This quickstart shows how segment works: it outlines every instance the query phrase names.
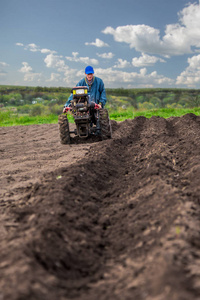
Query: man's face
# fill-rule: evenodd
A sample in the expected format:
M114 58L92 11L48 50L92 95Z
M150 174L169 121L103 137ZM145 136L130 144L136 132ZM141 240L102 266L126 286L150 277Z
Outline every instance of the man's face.
M91 81L93 79L93 75L95 74L90 73L92 74L86 74L86 77L88 81Z

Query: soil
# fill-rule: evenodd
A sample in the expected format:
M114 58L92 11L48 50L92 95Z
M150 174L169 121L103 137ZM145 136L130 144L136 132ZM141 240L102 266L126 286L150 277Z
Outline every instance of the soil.
M183 300L200 299L200 141L200 118L192 114L188 114L182 117L174 117L167 119L155 117L148 119L141 117L119 123L112 121L113 138L105 141L75 139L71 145L61 145L59 138L58 125L41 125L0 128L0 189L0 300L35 300L39 299L50 300L63 300L67 299L82 300L122 300L144 299L151 300Z

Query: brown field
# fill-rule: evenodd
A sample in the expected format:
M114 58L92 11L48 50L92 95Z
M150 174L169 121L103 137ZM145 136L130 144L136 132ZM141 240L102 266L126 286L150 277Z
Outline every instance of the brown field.
M112 121L113 139L104 141L87 140L81 142L75 141L70 145L60 145L58 125L40 125L0 128L0 212L0 300L63 300L67 299L82 300L138 300L142 299L153 300L184 300L200 299L200 141L200 118L191 113L184 116L165 119L156 116L149 119L141 117L119 123Z

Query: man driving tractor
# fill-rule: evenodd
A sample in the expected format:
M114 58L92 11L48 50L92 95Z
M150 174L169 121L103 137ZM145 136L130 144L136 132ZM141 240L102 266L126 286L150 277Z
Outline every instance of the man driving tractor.
M90 102L94 102L97 104L95 108L98 109L104 108L105 105L107 100L106 98L106 94L104 86L103 80L95 76L94 75L94 70L92 66L87 66L85 69L85 73L86 77L80 80L76 86L87 86L88 88L88 92L89 100ZM63 112L65 112L70 109L69 108L71 105L71 101L73 98L73 94L71 94L66 103L64 107Z
M59 120L58 121L59 125L61 144L69 144L73 141L73 136L83 138L94 136L99 136L103 140L112 138L111 122L110 122L108 110L104 108L107 100L103 81L99 78L94 76L94 72L93 67L87 66L85 69L85 73L86 77L79 81L79 82L76 86L72 88L72 92L65 105L63 110L63 114L59 116ZM74 130L70 130L68 118L68 112L72 115L76 126Z

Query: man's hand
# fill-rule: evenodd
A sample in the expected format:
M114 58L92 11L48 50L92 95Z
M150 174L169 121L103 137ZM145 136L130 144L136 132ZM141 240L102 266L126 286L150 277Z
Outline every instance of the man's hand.
M101 104L97 104L95 103L94 109L101 109L102 108Z
M63 113L68 113L66 112L70 111L71 108L69 107L64 107L63 109Z

